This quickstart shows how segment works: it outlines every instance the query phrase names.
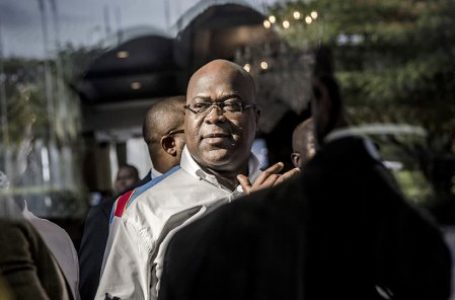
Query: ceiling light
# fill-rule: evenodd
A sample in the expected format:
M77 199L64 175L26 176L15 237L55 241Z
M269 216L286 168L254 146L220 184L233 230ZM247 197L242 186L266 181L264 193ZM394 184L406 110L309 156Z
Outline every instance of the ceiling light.
M121 59L125 59L125 58L129 57L129 55L128 51L118 51L117 54L117 58Z
M137 90L141 89L142 85L140 82L134 81L136 82L132 82L130 85L131 89L136 90Z

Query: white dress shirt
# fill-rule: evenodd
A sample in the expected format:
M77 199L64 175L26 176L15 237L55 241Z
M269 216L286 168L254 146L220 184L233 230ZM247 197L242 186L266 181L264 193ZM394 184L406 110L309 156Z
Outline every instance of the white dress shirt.
M160 278L162 273L163 259L167 245L175 232L221 205L230 202L244 193L240 185L233 191L219 183L215 176L204 171L194 160L185 146L182 154L181 165L173 168L162 176L154 179L149 183L135 190L130 198L122 217L115 217L111 226L104 256L100 282L95 299L104 300L106 295L123 299L157 299ZM252 153L249 163L249 178L252 183L260 173L258 161Z

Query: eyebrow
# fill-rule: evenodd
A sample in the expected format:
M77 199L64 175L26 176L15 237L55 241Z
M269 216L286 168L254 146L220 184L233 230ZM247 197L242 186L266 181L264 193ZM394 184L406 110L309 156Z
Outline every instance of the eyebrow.
M225 95L215 101L218 102L222 102L229 99L233 98L237 98L243 101L243 100L238 94L235 93L231 94ZM212 101L212 98L209 96L196 96L192 98L192 100L196 100L199 99L207 101Z

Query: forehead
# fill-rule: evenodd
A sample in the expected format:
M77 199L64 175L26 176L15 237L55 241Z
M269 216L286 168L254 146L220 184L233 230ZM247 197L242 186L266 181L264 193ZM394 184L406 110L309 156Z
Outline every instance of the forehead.
M222 97L234 94L241 97L244 100L251 100L254 96L254 88L251 80L238 71L236 70L223 69L219 70L205 70L194 75L189 82L187 94L188 94L188 101L196 97L206 97L215 100Z

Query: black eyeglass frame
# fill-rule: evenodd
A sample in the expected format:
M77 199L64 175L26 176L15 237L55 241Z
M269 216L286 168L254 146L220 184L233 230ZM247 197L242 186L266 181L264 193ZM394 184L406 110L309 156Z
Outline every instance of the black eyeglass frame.
M250 108L254 108L257 106L254 104L246 104L243 102L239 101L236 103L240 103L241 110L233 112L225 111L224 108L227 104L225 103L228 101L213 101L205 110L200 112L194 110L189 106L191 105L184 105L184 108L188 110L197 115L207 115L211 110L214 106L219 109L224 113L242 113L246 110Z
M162 139L167 138L171 136L173 136L177 134L184 133L184 130L183 129L179 129L177 130L172 130L167 133L167 134L162 136Z
M164 139L168 138L177 134L185 133L183 129L179 129L177 130L172 130L170 131L166 134L161 137L158 141L151 139L146 140L144 141L148 144L155 142L159 142L163 140Z

